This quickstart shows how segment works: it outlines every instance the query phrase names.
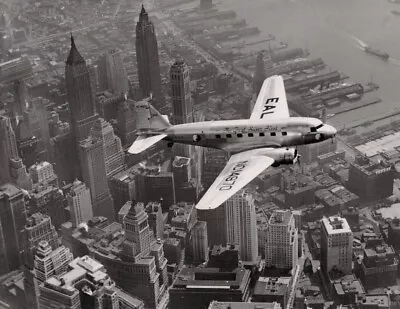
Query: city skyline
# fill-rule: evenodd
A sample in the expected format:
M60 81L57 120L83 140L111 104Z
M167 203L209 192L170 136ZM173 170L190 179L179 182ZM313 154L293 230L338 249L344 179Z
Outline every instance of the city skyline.
M234 0L219 2L210 0L131 3L126 1L88 1L73 3L0 1L0 274L0 302L12 308L152 308L232 309L237 308L371 308L394 308L397 301L399 219L398 204L400 200L397 140L399 123L396 111L399 48L395 39L398 14L395 4L385 1L378 5L372 0L356 0L352 3L303 0L284 2L255 0L251 4ZM271 167L215 210L197 210L195 206L223 169L231 154L224 151L160 143L137 156L127 152L145 120L136 108L151 103L174 124L248 118L256 101L255 96L265 79L275 75L283 76L291 116L314 117L338 128L338 139L311 146L299 146L296 150L302 155L300 164Z

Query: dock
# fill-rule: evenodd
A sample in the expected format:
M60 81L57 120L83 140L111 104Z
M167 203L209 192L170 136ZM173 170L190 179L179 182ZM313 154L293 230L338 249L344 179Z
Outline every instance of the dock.
M379 98L373 98L364 101L354 102L356 103L351 103L352 105L348 107L342 109L336 112L334 112L335 114L336 115L359 109L367 106L377 104L383 101ZM353 126L352 128L354 128Z

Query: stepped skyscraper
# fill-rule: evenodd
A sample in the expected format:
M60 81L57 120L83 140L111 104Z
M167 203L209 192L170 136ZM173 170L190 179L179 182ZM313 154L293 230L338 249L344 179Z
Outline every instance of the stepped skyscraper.
M138 71L139 83L142 94L145 97L149 97L151 93L156 99L161 97L161 81L159 60L157 40L153 24L149 19L148 13L145 10L143 5L136 27L136 55Z
M90 131L98 117L95 111L95 89L92 89L92 85L90 77L90 72L86 62L77 49L75 43L74 39L71 35L71 48L66 62L65 75L67 91L67 95L71 117L72 132L77 142L81 141L88 137L90 133Z

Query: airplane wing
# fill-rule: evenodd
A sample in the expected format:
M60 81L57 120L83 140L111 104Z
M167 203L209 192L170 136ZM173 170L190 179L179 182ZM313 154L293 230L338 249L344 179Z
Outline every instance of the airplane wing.
M129 149L128 152L132 154L138 154L149 148L166 137L168 135L164 134L157 134L159 135L150 136L150 137L143 135L139 135Z
M286 118L290 117L284 84L283 78L280 76L272 76L264 80L263 84L259 93L250 118L252 120L266 120L271 119Z
M266 156L258 155L260 149L246 151L232 155L223 170L196 206L197 209L215 209L246 185L263 171L274 163L274 159Z

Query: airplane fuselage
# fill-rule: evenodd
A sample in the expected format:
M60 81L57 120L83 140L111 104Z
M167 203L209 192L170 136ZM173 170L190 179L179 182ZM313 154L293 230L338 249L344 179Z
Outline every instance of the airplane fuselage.
M295 117L265 121L256 121L248 119L215 121L211 121L183 124L175 125L167 128L161 132L157 131L152 133L156 134L161 133L167 134L165 140L171 143L179 143L212 148L222 149L231 153L235 153L241 151L266 147L274 148L294 146L298 145L316 143L328 138L323 132L319 132L315 125L322 122L316 118Z

